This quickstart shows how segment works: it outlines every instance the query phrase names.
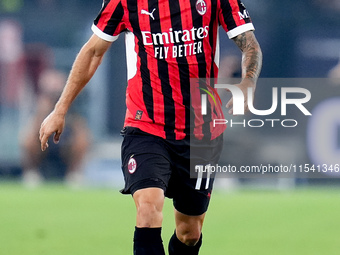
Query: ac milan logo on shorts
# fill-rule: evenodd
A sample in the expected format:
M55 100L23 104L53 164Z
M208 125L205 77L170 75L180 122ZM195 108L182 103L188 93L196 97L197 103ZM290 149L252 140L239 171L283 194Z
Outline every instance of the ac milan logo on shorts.
M136 160L134 158L130 158L129 162L128 163L128 170L130 174L132 174L136 171L137 165Z
M205 1L203 0L197 0L196 4L196 8L197 12L201 15L204 15L206 13L207 9L207 5Z

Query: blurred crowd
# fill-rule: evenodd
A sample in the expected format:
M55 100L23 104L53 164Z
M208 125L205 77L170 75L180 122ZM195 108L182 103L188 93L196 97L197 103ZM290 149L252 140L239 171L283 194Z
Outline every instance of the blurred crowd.
M17 135L21 161L22 178L25 185L32 187L39 185L44 180L64 180L71 185L82 185L82 162L88 150L91 138L90 132L87 127L86 120L76 110L71 110L67 122L61 143L57 146L50 140L50 150L41 152L38 137L38 131L43 120L53 109L66 82L67 75L54 67L52 52L48 46L40 43L30 44L24 44L22 37L22 29L19 23L13 20L1 20L0 25L0 108L1 132L0 137ZM2 125L10 121L13 125ZM16 132L9 130L15 128ZM12 137L14 143L16 137Z

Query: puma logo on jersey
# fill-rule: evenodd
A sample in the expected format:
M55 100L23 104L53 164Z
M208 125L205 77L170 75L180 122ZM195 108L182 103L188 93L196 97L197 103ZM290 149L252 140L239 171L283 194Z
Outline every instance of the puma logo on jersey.
M155 19L153 15L153 12L157 9L155 8L154 8L151 13L143 9L141 10L141 14L145 14L150 16L154 21Z

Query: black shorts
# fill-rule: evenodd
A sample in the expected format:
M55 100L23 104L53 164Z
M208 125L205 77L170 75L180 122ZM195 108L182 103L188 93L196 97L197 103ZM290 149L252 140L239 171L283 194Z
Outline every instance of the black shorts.
M160 137L146 133L137 128L127 127L121 131L124 138L122 145L122 166L125 182L125 187L121 192L124 194L133 194L139 189L155 187L163 189L166 197L172 198L174 206L179 212L188 215L200 215L207 211L213 186L214 176L199 178L195 175L195 165L200 165L217 164L222 149L223 143L222 135L211 141L202 141L189 139L179 140L166 140Z

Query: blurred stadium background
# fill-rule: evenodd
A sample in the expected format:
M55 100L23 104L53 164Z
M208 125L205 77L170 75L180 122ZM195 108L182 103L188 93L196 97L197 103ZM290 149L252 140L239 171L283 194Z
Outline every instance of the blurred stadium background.
M42 82L45 70L56 70L67 74L78 51L91 34L90 27L102 4L102 0L0 0L0 254L130 254L131 237L134 224L134 208L132 200L117 194L123 182L120 170L120 133L125 113L125 96L126 76L124 35L114 43L95 76L76 101L72 109L83 121L86 130L79 139L80 146L86 147L75 169L82 174L81 178L74 176L68 180L69 186L53 182L64 177L65 173L53 173L54 169L65 165L61 157L56 159L51 169L43 165L47 179L52 181L31 190L22 181L28 155L38 158L39 145L33 149L38 138L38 129L33 128L32 120L38 110L38 103L44 105ZM257 106L267 109L271 99L270 85L304 87L311 91L312 99L307 105L313 114L310 118L293 111L289 115L299 120L299 127L294 129L264 127L260 129L248 128L233 129L225 134L225 152L222 163L237 165L252 165L264 162L275 164L301 164L340 163L340 91L340 0L289 0L257 1L243 0L249 10L256 28L256 35L262 47L264 58L260 84L256 92ZM218 178L216 185L216 191L207 220L205 244L201 254L339 254L340 247L337 241L340 231L340 221L337 214L340 210L339 175L306 173L298 176L285 176L275 175L270 178ZM237 77L240 52L221 30L221 78ZM173 230L171 203L166 203L164 240L168 239ZM73 135L71 130L62 139ZM32 140L33 147L24 146Z

